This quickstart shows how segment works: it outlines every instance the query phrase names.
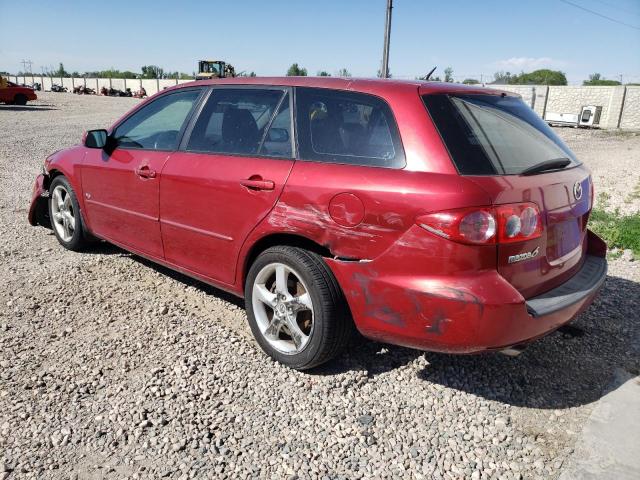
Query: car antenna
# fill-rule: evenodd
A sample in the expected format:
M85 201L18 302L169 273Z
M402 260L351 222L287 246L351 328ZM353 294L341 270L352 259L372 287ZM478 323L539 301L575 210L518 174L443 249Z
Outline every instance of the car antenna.
M434 66L432 70L426 75L425 80L427 80L428 81L433 73L434 73L437 68L437 66Z

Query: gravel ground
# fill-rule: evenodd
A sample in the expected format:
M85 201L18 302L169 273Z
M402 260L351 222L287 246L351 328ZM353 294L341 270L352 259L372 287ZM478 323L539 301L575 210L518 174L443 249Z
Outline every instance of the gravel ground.
M613 260L604 291L593 307L570 327L538 341L517 358L494 355L460 357L421 352L357 340L344 355L330 365L306 374L290 371L273 362L260 352L248 333L242 301L105 244L83 255L63 250L48 230L28 226L26 216L32 182L47 154L78 141L83 129L105 126L135 104L136 100L41 93L38 101L27 107L0 106L0 413L0 480L19 478L327 478L557 478L572 452L578 433L617 368L638 374L640 367L640 327L637 314L640 274L637 261ZM640 138L562 129L561 133L594 170L598 191L609 189L622 203L635 184L630 179L632 154L637 159Z
M562 127L554 129L580 159L586 163L591 169L598 203L610 210L619 209L621 213L640 212L640 170L638 166L640 162L640 132L614 132L599 130L589 130L566 127ZM605 202L602 197L603 192L607 198Z

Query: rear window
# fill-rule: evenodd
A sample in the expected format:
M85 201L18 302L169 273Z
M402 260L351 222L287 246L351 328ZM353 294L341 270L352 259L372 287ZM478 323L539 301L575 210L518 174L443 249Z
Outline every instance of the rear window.
M437 94L423 96L423 100L460 174L467 175L489 175L520 174L526 169L545 161L563 158L571 160L569 167L579 163L569 149L543 120L519 98L499 95L453 95Z

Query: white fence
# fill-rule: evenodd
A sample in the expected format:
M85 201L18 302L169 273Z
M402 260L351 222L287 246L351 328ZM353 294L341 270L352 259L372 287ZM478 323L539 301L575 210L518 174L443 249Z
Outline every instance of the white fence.
M124 91L128 88L133 92L139 90L142 85L149 96L168 87L183 83L189 82L194 80L162 79L134 79L112 78L88 78L54 77L38 75L29 75L27 76L8 76L9 81L19 84L32 85L35 83L40 83L44 91L50 91L53 84L61 85L71 91L78 86L84 86L95 89L98 93L102 87L112 88Z
M640 86L554 86L536 85L532 86L510 85L487 85L487 88L495 88L518 93L543 119L546 113L570 113L579 114L583 106L592 105L603 107L599 127L607 129L640 129ZM143 87L149 96L170 86L188 82L193 80L161 79L83 78L65 78L34 75L32 76L10 76L9 80L19 84L31 85L36 82L41 84L45 91L51 90L52 83L62 85L72 91L74 87L82 85L92 88L99 92L102 87L124 90L129 87L133 93Z

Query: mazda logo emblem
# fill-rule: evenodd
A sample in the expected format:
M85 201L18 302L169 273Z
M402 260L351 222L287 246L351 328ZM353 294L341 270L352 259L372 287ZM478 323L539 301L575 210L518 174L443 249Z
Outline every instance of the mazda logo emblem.
M582 196L583 193L582 186L581 182L576 182L574 185L573 189L573 193L576 200L580 200Z

